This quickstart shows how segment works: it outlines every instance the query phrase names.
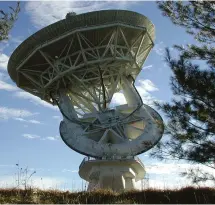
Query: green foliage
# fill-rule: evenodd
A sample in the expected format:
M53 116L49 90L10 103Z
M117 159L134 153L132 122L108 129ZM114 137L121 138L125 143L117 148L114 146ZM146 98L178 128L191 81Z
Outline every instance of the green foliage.
M159 8L163 11L163 16L168 16L173 23L180 26L184 27L188 33L192 34L195 38L201 42L214 42L215 28L215 2L211 1L178 1L172 2L174 1L159 2L158 0L158 4Z
M160 142L151 155L160 159L182 159L190 161L192 163L198 163L206 166L215 169L215 94L215 49L214 45L215 41L215 2L209 1L191 1L187 2L177 1L167 1L165 2L158 2L159 7L165 16L169 17L172 22L179 26L185 27L188 33L194 36L198 41L198 45L187 45L186 47L175 45L179 53L178 59L172 59L169 49L166 49L166 55L165 59L173 73L171 80L171 87L175 97L171 103L156 104L166 115L168 120L166 127L166 133L169 137L166 141ZM215 182L215 178L210 174L197 170L195 171L191 169L186 175L196 183L203 181L210 180ZM204 67L195 64L193 60L200 60L205 63Z
M13 26L15 21L16 21L18 17L18 13L20 12L20 2L17 2L17 5L15 9L11 7L8 7L13 11L10 13L6 13L2 10L0 10L0 41L5 40L9 39L8 38L9 32Z

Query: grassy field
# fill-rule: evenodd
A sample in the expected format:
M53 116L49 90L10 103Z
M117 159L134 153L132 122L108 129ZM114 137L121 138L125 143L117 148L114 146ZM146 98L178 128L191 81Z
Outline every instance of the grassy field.
M135 203L140 204L152 204L150 203L159 204L167 204L180 203L195 204L199 203L204 204L215 204L215 189L209 188L196 188L188 187L183 189L175 190L160 190L150 189L142 191L132 191L121 193L115 193L111 191L107 190L100 190L92 192L73 192L54 190L47 190L47 191L36 189L28 189L24 190L16 189L0 189L0 203L8 203L12 204L16 203L29 204L27 203L58 204L64 203L75 204L103 204L107 203L112 204L131 204Z

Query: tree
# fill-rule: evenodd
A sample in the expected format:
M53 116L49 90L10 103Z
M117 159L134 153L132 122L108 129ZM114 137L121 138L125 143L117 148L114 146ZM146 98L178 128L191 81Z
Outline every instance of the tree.
M0 41L5 40L9 39L8 38L9 32L13 26L15 21L16 21L18 17L18 13L20 12L20 2L17 2L16 8L15 9L11 7L8 7L13 11L10 13L6 13L2 10L0 10Z
M169 66L173 73L171 80L171 88L175 97L171 103L157 103L158 108L164 112L168 120L166 127L166 131L167 139L159 143L150 156L162 159L181 159L186 160L192 163L197 163L209 167L215 171L215 56L215 49L214 45L215 41L215 2L209 1L191 1L187 2L177 1L166 1L164 2L157 2L159 8L163 13L163 15L168 17L175 24L185 28L188 33L194 37L197 41L197 45L188 45L184 47L177 45L173 46L178 50L179 54L178 59L173 59L169 49L166 49L166 53L165 60ZM192 170L191 168L190 172L182 174L192 178L195 183L208 180L215 181L214 176L201 170ZM197 65L195 60L200 60L205 63L204 67Z

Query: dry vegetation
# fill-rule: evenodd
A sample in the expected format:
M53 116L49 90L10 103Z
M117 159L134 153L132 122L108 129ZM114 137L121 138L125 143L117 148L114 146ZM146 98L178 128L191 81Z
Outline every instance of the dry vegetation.
M127 203L134 204L132 203L143 204L145 203L150 204L152 203L157 204L171 204L175 203L198 204L196 203L205 204L211 204L215 203L215 189L209 188L196 188L188 187L178 190L158 190L150 189L143 191L132 191L121 193L115 193L111 191L107 190L100 190L92 192L73 192L54 190L47 190L47 191L35 189L27 189L23 190L17 189L0 189L0 203L8 203L12 204L16 203L29 204L27 203L58 204L64 203L73 204L104 204L108 203L111 204L129 204Z

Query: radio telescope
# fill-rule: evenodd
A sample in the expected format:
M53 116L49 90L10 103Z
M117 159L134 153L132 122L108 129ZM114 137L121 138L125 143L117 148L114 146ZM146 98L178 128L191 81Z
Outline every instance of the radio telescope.
M103 10L76 15L70 12L65 18L40 30L28 38L18 46L9 59L8 70L10 76L17 86L49 103L58 106L63 116L63 120L60 124L60 134L62 139L68 147L86 156L79 167L79 176L89 182L88 190L100 188L109 188L117 191L134 189L136 182L144 178L145 173L144 164L135 156L150 149L161 139L164 130L162 118L153 108L143 103L141 98L133 83L140 72L143 64L154 44L154 25L144 16L135 12L123 10ZM115 92L123 92L127 103L111 108L110 103Z

